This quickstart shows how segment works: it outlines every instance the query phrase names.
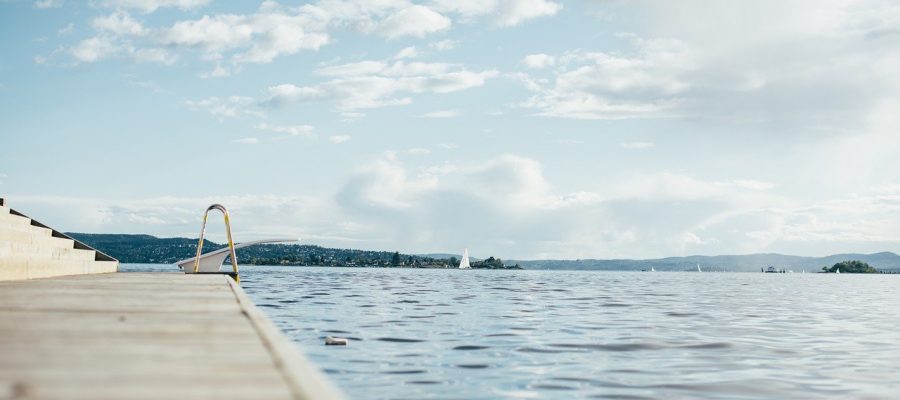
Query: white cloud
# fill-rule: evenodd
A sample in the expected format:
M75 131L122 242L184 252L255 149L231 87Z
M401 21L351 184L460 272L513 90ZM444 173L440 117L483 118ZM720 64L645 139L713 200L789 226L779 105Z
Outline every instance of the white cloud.
M354 110L408 104L412 102L410 95L424 93L448 93L481 86L489 79L497 75L495 70L476 72L469 71L457 65L449 64L412 62L397 61L391 64L378 61L364 61L326 67L315 71L320 75L334 77L331 81L309 86L299 86L288 84L269 87L270 103L277 105L326 101L335 101L340 109L350 111Z
M249 144L254 145L259 143L259 139L255 137L245 137L247 138L242 138L233 140L234 143L247 144Z
M267 130L273 132L286 134L289 136L303 136L308 137L313 135L314 126L308 125L304 125L282 126L272 125L265 123L261 123L256 126L257 129L263 130Z
M337 194L337 202L348 215L378 229L381 238L390 243L402 243L417 250L435 248L435 243L440 243L441 248L472 247L471 243L478 243L478 251L506 257L544 257L566 255L571 257L598 252L624 254L639 246L643 237L630 233L626 222L611 220L615 214L598 194L584 191L561 194L554 193L553 186L544 176L542 165L535 160L512 155L504 155L488 162L440 165L415 169L405 166L394 153L388 153L381 158L360 168ZM460 221L478 221L479 229L472 229L470 224Z
M102 41L120 49L127 49L129 54L139 54L151 51L157 52L185 50L196 54L198 49L203 59L217 62L217 72L222 68L218 63L223 58L229 55L231 63L238 65L249 63L268 63L281 56L294 54L303 50L317 50L331 40L325 29L327 20L322 20L321 16L309 13L302 7L298 9L283 9L275 6L270 2L263 3L257 13L244 15L224 14L203 16L198 19L178 21L167 27L149 28L130 16L124 9L135 9L149 13L159 7L168 6L183 8L192 8L204 5L207 1L186 0L178 1L153 1L131 0L103 3L118 10L111 15L94 19L93 26L99 35L87 40ZM157 59L134 57L136 61L157 61ZM81 62L89 62L84 58L75 58ZM91 60L103 59L99 57Z
M217 62L217 71L222 61L229 60L238 71L240 65L251 63L269 63L279 57L291 55L306 50L318 50L331 42L332 32L348 29L367 35L376 34L391 39L406 37L422 38L428 35L450 29L453 23L451 18L442 13L442 9L465 18L469 12L451 4L414 4L406 0L382 0L367 2L347 2L339 0L323 0L294 7L281 5L273 1L264 1L255 13L241 14L212 14L193 19L178 20L168 26L148 27L128 14L129 9L144 13L150 13L165 7L193 10L209 4L212 0L100 0L98 4L115 10L114 14L94 20L94 26L98 33L94 40L108 42L119 48L127 48L129 53L138 53L146 47L188 54L199 54L202 60ZM476 15L490 15L499 26L511 26L531 18L553 14L563 6L544 0L492 0ZM447 39L431 43L429 47L444 51L453 47L458 43ZM407 48L397 58L412 58L418 54L415 48ZM208 72L205 77L214 77Z
M620 146L625 149L645 149L655 147L655 143L651 142L639 141L637 142L631 142L621 143Z
M235 55L232 59L237 63L269 63L278 56L294 54L302 50L317 50L329 42L329 34L321 32L311 32L304 28L307 24L315 26L316 22L311 23L303 16L294 17L274 14L276 15L261 15L254 18L255 41L246 52Z
M428 34L448 29L451 25L451 20L437 12L427 7L418 5L414 5L400 10L384 19L379 26L379 32L384 36L390 39L406 36L423 37Z
M207 79L227 77L231 75L231 72L227 69L221 66L222 65L217 65L214 69L210 71L205 73L201 73L199 76L203 79Z
M160 30L158 40L165 45L197 48L212 52L248 45L254 33L253 27L249 25L244 17L233 15L218 15L212 17L205 15L199 19L175 22L171 27Z
M145 48L135 48L129 43L125 43L119 42L106 35L102 35L82 40L75 45L66 50L77 63L91 63L114 57L118 57L128 59L139 62L153 62L166 65L172 65L177 58L164 49L151 47ZM55 50L50 56L51 57L57 53ZM42 57L43 62L47 59Z
M140 49L126 48L127 52L132 59L139 62L153 62L161 64L170 65L174 64L177 58L165 50L160 48L144 48Z
M61 8L64 4L64 0L38 0L33 3L34 8L44 9L55 8Z
M156 29L156 41L166 46L202 50L206 59L218 60L230 54L231 62L238 65L249 63L269 63L278 57L294 54L304 50L317 50L330 42L330 30L351 26L363 33L378 33L389 38L405 36L422 37L427 34L449 28L452 21L427 7L399 2L386 1L367 4L323 0L317 3L291 8L272 2L263 2L257 13L248 15L228 14L206 15L198 19L178 21L169 27Z
M527 20L545 16L551 16L562 10L563 6L561 4L550 1L542 0L499 0L498 13L495 23L499 26L504 27L516 26Z
M450 50L459 46L459 41L447 39L439 41L429 43L429 47L437 50L442 51Z
M441 12L457 14L466 22L471 22L474 18L484 16L496 12L498 7L498 1L494 0L432 0L432 7Z
M430 112L420 115L420 117L425 118L448 118L457 117L463 114L457 110L442 110L438 111L434 111Z
M684 43L671 39L646 40L627 35L638 51L630 57L597 52L571 51L553 59L565 69L556 72L553 80L535 79L524 73L511 75L535 94L521 105L536 110L538 115L583 119L616 119L666 115L683 101L679 96L688 90L691 84L686 75L696 67L690 48ZM544 65L549 62L548 58L539 56L523 63L530 66Z
M341 144L346 142L350 140L352 136L346 135L333 135L329 137L329 141L330 141L335 144Z
M400 50L394 57L395 59L399 59L416 58L420 56L420 54L414 45L409 47L406 47Z
M322 23L302 13L294 14L261 11L257 14L247 16L229 15L204 16L196 20L179 21L168 28L160 30L158 40L165 45L200 49L206 52L208 58L218 59L222 52L237 50L231 57L235 64L252 63L268 63L280 56L294 54L302 50L316 50L330 41L328 34L320 31Z
M532 54L527 56L523 58L522 63L524 64L529 68L536 69L540 69L544 68L551 67L555 64L556 61L554 56L540 53L542 54Z
M197 101L186 101L186 105L191 109L197 111L207 111L212 115L220 119L225 118L235 118L245 116L249 116L261 118L265 115L255 108L257 102L253 98L241 96L231 96L223 98L213 97Z
M151 13L160 8L167 8L171 7L185 10L196 9L208 5L213 0L101 0L100 3L104 7L120 9L132 9L147 13Z
M897 239L900 229L889 222L900 216L900 197L893 195L841 198L787 207L762 207L721 213L696 226L692 231L710 238L705 245L690 246L695 250L710 252L725 248L737 249L741 252L781 252L797 254L824 255L845 252L869 252L884 251L898 246Z
M69 49L70 54L79 62L91 63L106 58L119 52L122 50L119 46L108 39L103 37L95 37L83 40L73 47Z
M738 8L689 0L678 4L643 1L597 3L600 12L640 35L622 34L621 38L633 41L637 52L625 58L646 61L657 68L638 67L632 70L652 78L646 81L656 85L665 81L680 83L679 89L655 96L645 92L641 99L644 103L655 104L668 97L668 101L647 116L683 116L746 123L774 123L780 126L792 125L793 135L810 134L811 130L854 130L870 105L895 96L897 87L896 74L885 72L900 67L893 50L897 47L895 26L900 22L900 5L887 1L862 2L842 1L756 1L752 7ZM650 43L639 38L676 38L685 46L683 51L664 43ZM571 116L598 117L605 114L582 112ZM552 106L553 99L535 105ZM565 112L547 112L562 117ZM613 96L605 95L603 99L616 100Z
M465 22L471 22L480 17L488 17L496 27L510 27L518 25L528 20L540 17L556 15L563 8L562 4L544 0L432 0L433 7L438 11L457 14Z
M146 32L142 24L133 18L128 13L122 12L116 12L107 16L95 18L91 24L97 31L110 33L115 35L132 36L140 36L145 34Z
M229 207L233 218L241 221L235 234L239 241L281 235L312 237L314 244L421 252L470 247L470 251L509 258L589 258L646 257L695 254L779 252L819 255L844 251L879 251L900 247L900 227L891 222L900 217L900 189L884 187L879 195L846 197L810 202L789 202L768 192L759 181L743 180L710 181L679 173L663 172L632 175L630 180L604 182L602 192L558 190L538 160L507 154L483 162L456 162L415 167L404 164L398 154L389 152L358 167L335 194L321 193L311 196L228 196L201 198L160 197L143 200L54 198L18 196L15 201L69 231L147 233L165 236L196 236L197 218L209 203L222 203ZM410 149L403 154L426 154L420 149ZM477 221L478 229L466 221Z

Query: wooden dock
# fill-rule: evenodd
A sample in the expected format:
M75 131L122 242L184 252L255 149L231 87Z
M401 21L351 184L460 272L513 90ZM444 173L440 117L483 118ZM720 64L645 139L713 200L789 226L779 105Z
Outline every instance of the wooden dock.
M242 289L229 278L221 275L189 275L173 273L105 273L16 281L0 282L0 399L332 399L341 397L339 392L247 298Z

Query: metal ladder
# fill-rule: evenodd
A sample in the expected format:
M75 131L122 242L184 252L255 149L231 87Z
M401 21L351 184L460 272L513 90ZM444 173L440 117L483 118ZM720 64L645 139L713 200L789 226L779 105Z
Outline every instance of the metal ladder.
M223 272L217 272L222 274L226 274L230 276L238 283L240 283L239 273L235 250L235 246L233 241L229 215L227 209L223 206L219 204L213 204L207 208L204 214L202 226L199 237L199 242L197 248L196 257L193 269L193 273L199 274L203 273L207 274L212 272L199 272L203 244L204 242L205 231L208 219L209 212L212 210L217 210L223 213L230 253L230 258L233 269L233 273Z

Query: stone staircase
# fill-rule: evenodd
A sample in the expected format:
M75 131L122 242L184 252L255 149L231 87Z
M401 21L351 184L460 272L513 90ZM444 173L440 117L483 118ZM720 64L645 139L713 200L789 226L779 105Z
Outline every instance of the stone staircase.
M4 200L0 197L0 281L9 280L20 280L67 275L116 272L119 264L117 260L20 213L4 204Z

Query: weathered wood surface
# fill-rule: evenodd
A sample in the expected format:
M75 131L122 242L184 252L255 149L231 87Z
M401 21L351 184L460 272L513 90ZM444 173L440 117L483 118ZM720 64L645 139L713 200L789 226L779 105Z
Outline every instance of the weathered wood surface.
M339 393L254 306L239 287L225 276L146 273L111 273L60 277L23 281L0 282L0 398L51 399L139 399L192 398L229 399L338 398Z

